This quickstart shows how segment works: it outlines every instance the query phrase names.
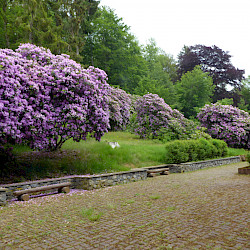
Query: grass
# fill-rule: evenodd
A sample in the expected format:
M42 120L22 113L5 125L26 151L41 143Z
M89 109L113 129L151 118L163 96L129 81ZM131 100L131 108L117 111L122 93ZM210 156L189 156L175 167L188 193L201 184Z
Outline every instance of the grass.
M101 217L104 214L102 213L97 211L93 208L83 208L81 212L81 213L84 219L85 218L86 218L91 221L99 221Z
M73 142L72 140L68 141L64 144L62 149L74 149L80 151L81 155L85 155L85 159L87 163L87 167L95 173L104 171L123 170L127 170L131 168L138 167L148 166L152 164L161 164L164 162L165 152L165 145L158 141L146 140L141 140L136 136L130 133L122 132L110 132L103 137L101 142L97 142L93 139L89 139L88 141L84 142ZM106 142L114 142L114 141L119 143L120 147L113 149Z
M128 132L109 132L103 136L101 142L99 142L92 138L88 138L86 141L76 142L70 140L65 143L60 151L48 153L49 152L34 152L25 146L15 146L13 151L17 156L17 166L14 167L14 171L9 171L15 176L10 176L10 182L14 182L38 179L49 177L57 177L65 175L78 174L92 174L125 171L129 170L133 168L138 168L147 166L160 165L165 163L165 145L161 142L157 140L142 140L137 136ZM245 149L233 149L229 148L229 156L246 154ZM120 147L112 149L110 145L106 142L118 142ZM1 182L9 181L2 178ZM5 176L10 175L5 173Z
M10 169L10 171L2 174L2 179L0 174L1 182L16 182L52 177L56 177L75 174L92 174L125 171L135 168L147 166L163 164L165 156L165 145L157 140L145 140L139 139L139 137L127 132L110 132L103 136L101 142L99 142L92 138L88 138L86 141L76 142L69 140L65 143L60 151L56 152L34 152L25 146L15 146L13 151L17 156L17 164ZM111 147L107 142L114 142L114 141L119 143L120 147L113 149ZM13 174L13 176L10 176L9 172ZM8 179L4 177L8 175Z
M165 209L169 212L171 212L175 210L177 208L173 207L169 206L171 207L168 207Z
M247 152L247 150L240 148L236 149L238 148L228 148L228 156L232 156L245 155Z
M159 199L162 197L159 195L153 195L149 197L154 200Z

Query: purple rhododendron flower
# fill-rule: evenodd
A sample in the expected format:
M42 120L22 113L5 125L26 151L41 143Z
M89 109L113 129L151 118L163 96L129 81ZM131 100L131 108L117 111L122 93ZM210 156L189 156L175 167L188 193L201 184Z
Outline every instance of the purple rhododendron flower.
M156 94L147 94L142 97L138 99L135 105L135 110L137 111L136 122L134 128L134 132L142 138L157 138L166 140L181 139L199 138L204 136L204 133L195 127L194 123L185 118L178 110L173 109L161 98ZM199 131L199 133L196 132Z
M110 93L110 87L107 83L107 76L105 72L92 66L87 69L83 69L81 65L70 59L68 55L54 55L49 50L30 44L21 44L17 50L1 49L0 52L0 143L4 144L8 142L13 143L26 143L32 148L43 150L54 150L61 147L64 142L72 137L75 142L86 138L87 134L90 133L99 141L102 135L108 131L109 125L108 97Z
M205 105L201 110L197 116L202 125L206 128L208 133L214 138L221 139L225 141L229 146L239 148L243 148L250 149L250 114L231 105L222 105L217 103L215 104Z
M111 87L111 89L109 99L109 103L110 129L114 131L121 130L125 130L130 121L130 120L131 98L129 94L127 94L124 90L117 88Z

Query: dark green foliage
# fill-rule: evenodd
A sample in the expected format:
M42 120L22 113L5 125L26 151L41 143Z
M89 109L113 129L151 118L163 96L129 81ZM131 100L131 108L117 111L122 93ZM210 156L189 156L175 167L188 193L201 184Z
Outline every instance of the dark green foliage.
M83 59L83 64L98 67L104 70L108 75L110 85L118 85L125 91L132 93L135 87L146 72L146 68L145 61L142 56L142 51L135 37L129 31L129 27L123 23L123 20L116 15L113 10L103 7L98 10L97 16L93 21L92 31L88 36L82 53Z
M7 48L16 49L20 43L30 43L50 49L52 53L59 54L64 53L69 54L71 58L79 62L83 59L80 54L83 48L87 34L91 31L91 23L97 9L99 2L94 0L83 1L77 0L74 1L62 0L0 0L0 48Z
M15 156L13 153L13 148L9 146L0 146L0 177L4 177L5 175L9 175L10 173L14 174L14 173L17 169L17 165Z
M196 161L226 156L227 154L227 144L223 141L213 139L207 140L203 139L199 139L197 140L177 140L169 142L166 145L166 163L180 163L187 162Z
M193 70L186 73L182 75L181 79L176 86L179 99L178 101L179 109L187 118L194 117L197 115L197 109L203 107L205 104L211 102L210 97L212 96L214 88L212 78L206 73L202 71L200 66L196 66Z
M178 72L180 77L185 73L194 69L195 66L200 65L202 70L209 73L209 75L213 78L213 82L215 86L215 91L213 97L212 97L214 102L221 99L231 97L235 98L235 94L241 86L241 82L244 78L244 70L240 70L234 67L231 62L231 55L216 46L209 47L202 45L196 45L194 46L185 46L181 52L178 57L179 61L179 67ZM233 90L229 91L226 89L229 84L232 88L233 86Z
M250 153L249 151L246 155L246 159L250 164Z

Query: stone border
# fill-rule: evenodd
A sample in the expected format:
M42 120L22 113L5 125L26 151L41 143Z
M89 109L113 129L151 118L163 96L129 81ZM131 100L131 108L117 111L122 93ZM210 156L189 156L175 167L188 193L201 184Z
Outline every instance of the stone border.
M78 176L74 178L74 182L73 186L77 189L81 189L90 190L96 189L104 187L112 186L120 184L124 184L127 183L141 180L145 180L147 177L147 170L142 168L137 168L139 169L133 169L129 171L104 174L88 176Z
M48 179L42 180L32 181L17 183L2 185L0 185L0 190L3 190L2 192L0 191L0 205L6 201L16 198L13 193L16 191L44 186L55 184L59 184L65 182L72 182L71 188L76 189L92 190L94 189L122 184L135 181L143 180L147 178L147 173L146 169L140 168L138 169L134 169L130 171L119 172L115 173L102 174L98 175L77 175L59 178Z
M57 184L65 182L72 182L71 188L75 189L79 189L90 190L127 183L135 181L144 180L147 178L147 169L154 169L168 167L170 173L179 173L197 170L209 167L214 167L227 164L236 163L241 161L241 156L236 156L232 157L204 161L183 163L179 164L168 164L141 168L133 169L129 171L120 172L103 174L97 175L77 175L58 178L40 180L9 184L4 185L0 185L0 206L5 205L7 201L16 198L13 194L14 191L44 186L46 185Z
M190 162L178 164L166 164L167 168L168 166L169 168L170 173L180 173L185 172L198 170L210 167L215 167L239 162L241 161L241 157L239 156L233 156L235 157L231 157L216 159L209 160L196 162Z

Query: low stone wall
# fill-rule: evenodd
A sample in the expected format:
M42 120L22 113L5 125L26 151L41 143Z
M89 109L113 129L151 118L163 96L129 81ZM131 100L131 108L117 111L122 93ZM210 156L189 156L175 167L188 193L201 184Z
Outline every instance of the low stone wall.
M169 165L165 165L169 167L170 174L171 173L180 173L184 172L193 171L210 167L214 167L224 165L240 162L241 161L241 157L240 156L236 156L234 157L223 158L210 160L195 162L190 162L178 164L167 164Z
M80 189L91 190L100 188L104 187L113 186L119 184L123 184L135 181L144 180L147 178L147 173L146 169L140 169L134 169L130 171L113 173L107 174L98 175L86 176L80 177L82 176L78 176L74 178L74 186L76 189Z
M42 180L33 181L17 183L12 184L0 185L0 205L4 205L7 201L16 198L13 194L14 191L34 188L44 186L66 182L71 182L72 184L70 188L75 189L80 189L89 190L96 189L104 187L113 186L118 184L122 184L135 181L143 180L147 178L147 173L146 169L134 169L130 171L113 173L97 175L85 176L77 176L79 175L65 177L61 178L57 178ZM45 192L51 192L51 190Z
M0 205L5 205L7 201L16 198L13 194L14 191L28 189L37 187L44 186L66 182L72 182L71 188L79 189L90 190L117 185L119 184L123 184L135 181L144 180L147 178L147 169L150 169L150 167L146 167L144 168L134 169L129 171L96 175L84 176L75 175L61 178L57 178L42 180L17 183L12 184L0 185ZM180 173L184 172L197 170L209 167L213 167L223 165L240 162L242 157L238 156L233 157L218 159L197 162L193 162L178 164L169 164L158 166L154 166L154 168L158 167L162 168L164 167L168 167L170 173Z

